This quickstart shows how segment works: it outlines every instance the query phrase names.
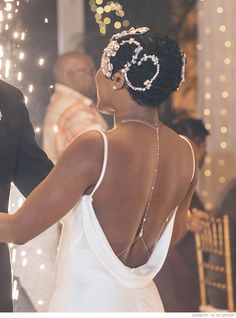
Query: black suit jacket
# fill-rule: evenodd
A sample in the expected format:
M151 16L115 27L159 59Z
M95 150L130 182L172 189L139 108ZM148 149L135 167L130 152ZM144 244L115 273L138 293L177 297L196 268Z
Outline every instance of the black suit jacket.
M37 145L34 138L34 131L30 121L28 111L25 105L23 95L20 90L6 82L0 80L0 110L1 114L0 125L0 211L7 211L8 207L9 195L11 182L13 182L23 195L26 196L38 185L49 172L52 169L53 165L46 155ZM9 255L7 246L4 244L0 244L0 311L12 311L11 290L11 277Z

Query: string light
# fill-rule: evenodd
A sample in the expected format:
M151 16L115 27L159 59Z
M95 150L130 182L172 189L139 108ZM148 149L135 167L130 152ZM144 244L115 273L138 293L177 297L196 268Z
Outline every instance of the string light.
M38 63L39 63L40 66L43 66L45 62L44 59L45 58L40 58Z
M14 38L17 39L19 38L19 33L18 32L14 32L13 35Z
M207 164L211 164L212 162L212 160L210 156L206 156L205 159L205 163Z
M232 34L233 22L228 17L230 13L229 9L230 4L222 1L220 5L210 1L203 1L199 0L199 32L197 49L199 52L200 77L199 88L199 104L205 105L202 108L202 113L204 117L205 126L208 130L212 130L208 138L209 148L214 154L214 156L205 158L206 169L203 172L201 180L201 186L204 190L201 193L204 198L207 198L207 203L209 208L213 203L217 199L229 178L232 178L232 173L229 167L232 162L235 145L233 145L232 132L230 128L234 129L234 125L233 120L230 115L231 106L234 99L234 77L232 77L234 64L234 58L232 49L233 45L233 32ZM218 50L217 57L212 55L213 50ZM210 47L209 42L213 44Z
M43 305L44 303L42 300L38 300L38 305Z
M211 170L208 169L204 171L204 175L208 177L212 175L212 174Z
M205 99L209 100L213 97L212 96L210 92L206 92L208 93L205 93L204 98L205 96Z
M212 126L210 123L206 123L205 126L206 129L209 130L213 127Z
M36 127L35 129L35 133L40 133L41 130L40 127Z
M196 47L198 49L196 50L200 50L199 51L203 49L203 45L200 43L198 43Z
M223 108L220 110L220 115L223 116L227 115L228 111L227 113L227 109Z
M36 254L40 255L41 253L42 255L42 250L41 249L37 249L36 252Z
M224 75L220 75L219 78L220 83L221 82L225 82L226 80L226 76Z
M219 177L219 183L223 184L224 183L226 182L226 178L224 176L220 176L222 177Z
M30 83L28 91L31 93L33 92L34 86L31 84Z
M227 147L227 143L226 142L222 142L221 141L220 146L222 149L226 149Z
M12 248L11 259L12 263L14 264L16 261L16 248Z
M24 41L25 39L26 34L27 33L23 32L21 34L21 40Z
M210 68L211 66L211 61L207 60L206 62L205 60L205 66L206 68Z
M26 256L26 251L21 251L21 256Z
M56 125L54 125L53 129L54 133L57 133L58 131L58 126Z
M204 79L205 84L207 85L211 84L211 79L207 77L207 78Z
M225 64L228 65L232 62L231 61L230 58L225 58L224 61Z
M211 29L210 27L206 27L205 29L205 33L208 34L210 34L212 30Z
M205 109L204 111L204 115L207 116L211 115L210 114L210 110L209 109Z
M222 126L220 130L222 134L223 134L227 133L228 129L226 128L228 127Z
M225 32L226 30L226 26L225 25L221 25L219 28L219 29L221 32Z
M223 98L228 98L229 94L227 91L223 91L221 95L222 95Z
M208 192L205 190L202 191L202 196L205 197L209 196L208 195Z
M17 287L19 286L17 286L17 282L14 278L13 282L13 286L12 291L13 291L12 295L12 299L14 300L18 300L19 295L19 291Z
M17 76L17 80L20 82L22 79L22 72L18 72Z
M22 265L24 268L27 264L27 258L25 256L22 261Z
M223 7L218 7L217 9L217 13L222 14L224 11Z
M205 204L207 210L211 210L212 208L212 203L210 202L206 202L206 206Z
M231 41L225 41L224 45L226 46L224 47L230 48L232 44Z
M25 57L25 53L24 52L20 52L19 57L20 60L23 60Z
M10 69L11 65L11 61L10 60L6 60L5 65L5 76L7 80L9 77Z
M218 165L222 167L223 166L225 165L225 160L221 159L218 161Z

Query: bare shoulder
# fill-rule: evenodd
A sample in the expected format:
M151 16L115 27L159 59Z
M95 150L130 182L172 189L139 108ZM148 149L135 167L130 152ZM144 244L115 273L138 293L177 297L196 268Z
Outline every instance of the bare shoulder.
M162 130L164 142L167 142L167 145L172 146L170 145L175 145L179 150L180 151L185 151L190 154L193 152L191 150L193 149L195 155L195 147L191 140L188 138L184 136L177 134L175 131L168 127L162 124Z
M192 181L195 185L196 181L198 172L198 167L196 150L194 145L192 141L188 138L184 136L178 135L175 131L168 127L164 125L162 125L162 129L161 133L162 137L162 143L163 147L169 148L167 152L172 154L173 158L177 159L176 162L178 162L178 167L183 166L185 171L189 170L190 175L193 171L194 173L194 177Z
M103 148L104 141L103 140L102 134L100 131L96 130L89 130L82 133L75 137L70 145L70 146L74 146L76 148L80 147L82 149L91 151L95 151L95 152L100 149Z
M70 175L73 174L73 178L78 179L78 180L82 178L88 183L97 180L100 173L103 162L104 154L104 143L102 135L99 131L91 130L78 135L69 145L64 152L58 161L54 169L55 173L58 170L68 172Z

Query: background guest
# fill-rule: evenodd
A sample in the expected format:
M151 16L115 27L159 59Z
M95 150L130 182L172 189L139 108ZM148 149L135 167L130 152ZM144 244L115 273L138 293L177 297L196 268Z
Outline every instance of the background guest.
M188 223L189 230L182 240L176 245L170 248L166 261L161 270L155 278L155 282L158 287L164 306L166 312L197 312L199 309L200 301L200 297L197 262L195 248L195 243L194 232L201 231L203 224L208 221L209 217L197 192L195 192L190 205L190 209L193 215L189 218ZM203 120L185 116L181 116L174 119L170 126L173 129L179 134L186 136L192 141L195 146L197 158L200 169L203 165L206 152L206 139L209 134L204 125Z
M53 95L52 96L46 114L44 124L43 147L46 152L53 162L56 162L64 150L76 135L88 129L98 129L105 130L107 127L106 123L101 115L97 112L93 99L96 93L95 78L95 69L93 60L86 53L80 52L68 52L58 57L53 69L54 77L56 82Z

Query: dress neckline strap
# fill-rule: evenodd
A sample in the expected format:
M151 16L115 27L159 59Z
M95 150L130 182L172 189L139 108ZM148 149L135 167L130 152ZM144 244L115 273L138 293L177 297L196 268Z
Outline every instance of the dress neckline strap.
M190 148L192 153L193 163L193 167L191 179L191 183L193 181L195 174L196 167L195 162L195 156L192 144L191 143L188 138L182 135L178 135L187 142Z
M104 151L103 164L102 168L101 173L97 182L93 190L90 195L90 197L93 197L94 194L100 185L104 177L107 165L108 155L108 143L107 138L104 132L103 132L99 130L95 130L98 132L102 135L104 144Z

